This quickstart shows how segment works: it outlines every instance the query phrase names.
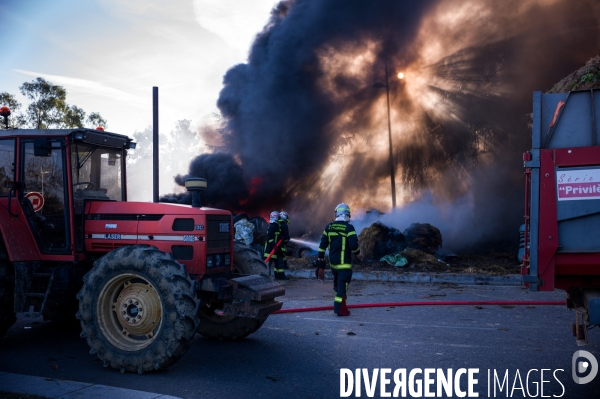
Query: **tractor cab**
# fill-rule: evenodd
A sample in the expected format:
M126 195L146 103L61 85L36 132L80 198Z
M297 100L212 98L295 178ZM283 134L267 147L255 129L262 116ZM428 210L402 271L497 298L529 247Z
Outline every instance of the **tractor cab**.
M87 129L68 130L5 130L0 137L0 175L3 199L12 218L11 224L26 223L29 227L41 255L70 255L84 250L84 206L87 201L126 201L125 172L125 150L136 147L128 137L102 131Z

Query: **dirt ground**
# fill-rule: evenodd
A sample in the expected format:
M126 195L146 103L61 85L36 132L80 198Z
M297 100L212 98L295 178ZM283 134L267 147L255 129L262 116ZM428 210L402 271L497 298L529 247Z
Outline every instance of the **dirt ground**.
M420 272L480 274L493 275L520 274L520 265L515 254L511 253L497 252L489 252L491 253L481 255L469 254L461 254L446 259L435 262L414 262L402 267L394 267L385 262L361 262L357 259L353 259L353 269L356 271L384 271L388 272L393 271L400 273ZM315 258L311 256L299 258L288 256L288 266L291 270L310 269L314 268L312 263Z

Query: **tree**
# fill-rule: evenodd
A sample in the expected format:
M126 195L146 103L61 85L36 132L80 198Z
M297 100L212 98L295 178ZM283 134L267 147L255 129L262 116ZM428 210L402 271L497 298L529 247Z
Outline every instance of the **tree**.
M34 81L24 83L20 87L21 93L28 98L31 102L26 109L26 122L29 128L44 129L54 127L58 127L63 121L68 108L66 101L66 90L62 87L53 84L38 76ZM76 123L77 121L70 121Z
M101 126L105 128L107 128L107 121L100 114L96 112L92 112L88 117L86 121L87 121L89 126L92 127L97 126Z
M4 92L0 93L0 105L8 105L12 112L10 126L14 128L25 127L38 129L61 128L77 128L84 127L84 123L93 128L99 125L106 127L106 121L98 112L92 112L87 118L84 110L74 105L69 105L66 101L67 91L61 86L55 85L43 78L39 77L32 81L24 83L19 87L20 91L30 102L26 108L24 114L17 112L21 105L10 93Z

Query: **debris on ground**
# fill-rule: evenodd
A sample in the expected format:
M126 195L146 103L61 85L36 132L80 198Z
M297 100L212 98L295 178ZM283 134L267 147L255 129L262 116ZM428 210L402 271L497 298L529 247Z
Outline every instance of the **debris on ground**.
M399 252L406 247L406 243L404 235L397 229L389 227L378 221L374 223L369 227L363 229L358 236L358 242L365 260L378 260L383 256Z
M455 253L442 248L442 236L438 228L427 223L413 223L403 233L378 221L363 229L358 236L359 245L363 256L363 262L353 256L353 270L360 272L372 272L376 271L401 273L408 272L433 273L455 273L497 275L520 274L520 263L511 246L505 243L499 253L497 248L486 253L479 246L477 252L467 253ZM317 253L313 250L301 251L305 246L316 245L308 236L290 241L288 245L288 269L293 270L313 270ZM327 263L329 258L325 257Z
M401 267L405 266L409 263L407 259L399 253L397 254L393 254L387 255L381 258L380 261L385 262L386 262L391 265L397 267Z
M427 223L412 223L403 233L406 242L406 246L434 255L442 245L442 237L439 229Z
M417 250L408 248L399 253L410 261L406 266L402 267L393 266L384 261L360 262L355 259L353 263L353 270L359 272L375 272L373 271L404 273L409 272L434 273L474 274L495 275L520 274L520 264L513 252L490 252L483 254L454 254L451 261L440 262L435 256ZM290 270L314 270L312 262L317 256L300 258L288 256L288 266ZM329 262L326 256L325 260Z

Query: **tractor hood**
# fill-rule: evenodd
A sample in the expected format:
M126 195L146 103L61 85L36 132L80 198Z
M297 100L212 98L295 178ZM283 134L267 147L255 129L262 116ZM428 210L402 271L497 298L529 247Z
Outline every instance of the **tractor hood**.
M231 216L231 212L224 210L204 207L198 208L194 208L188 205L165 203L139 202L92 201L91 201L86 204L86 213L88 221L92 215L118 215L121 217L131 216L131 220L143 220L138 217L164 215L227 215Z
M85 222L85 244L87 251L98 252L107 252L122 246L139 244L152 245L165 252L172 252L176 260L187 265L190 274L201 274L205 272L204 265L207 255L218 254L224 259L225 255L231 256L233 237L232 217L229 211L210 208L194 208L190 206L162 203L104 201L91 201L86 203ZM222 269L212 271L227 271L231 265L214 264Z

